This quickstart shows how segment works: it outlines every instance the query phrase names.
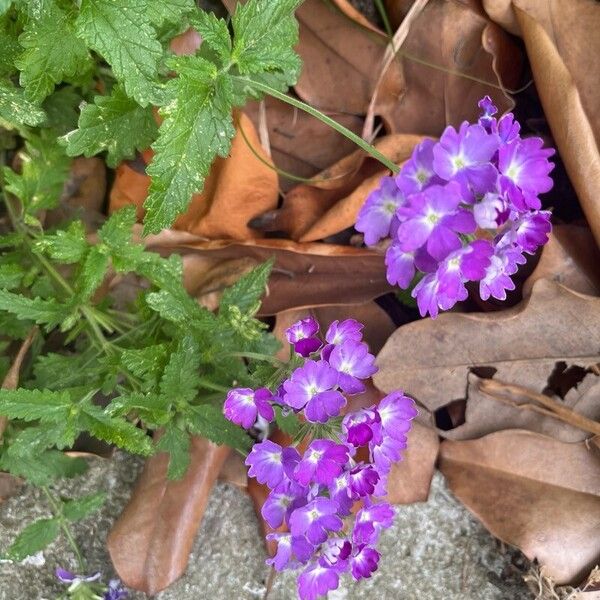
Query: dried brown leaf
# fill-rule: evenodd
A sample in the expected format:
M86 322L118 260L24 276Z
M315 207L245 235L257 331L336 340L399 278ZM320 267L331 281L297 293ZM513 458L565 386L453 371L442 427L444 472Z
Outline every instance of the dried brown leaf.
M127 586L152 595L167 587L185 571L194 539L206 507L211 490L230 451L228 447L216 445L202 438L192 438L190 467L182 480L169 481L166 476L169 457L164 453L157 454L148 459L131 497L123 512L109 533L107 545L114 566L119 576Z
M374 376L374 382L381 389L387 392L400 387L416 399L432 412L456 400L465 398L469 372L486 367L493 370L494 376L503 381L541 391L545 388L558 363L564 362L567 367L574 365L586 368L598 362L598 340L600 336L600 299L574 292L556 283L542 279L535 283L531 296L515 307L501 312L464 314L446 313L434 320L424 320L408 324L398 329L378 356L379 373Z
M451 490L465 506L479 518L492 534L509 544L517 545L530 560L537 559L543 566L543 572L559 583L578 583L600 560L600 459L582 443L567 444L539 434L516 430L508 430L491 434L477 440L465 441L443 441L440 451L440 468L448 480Z

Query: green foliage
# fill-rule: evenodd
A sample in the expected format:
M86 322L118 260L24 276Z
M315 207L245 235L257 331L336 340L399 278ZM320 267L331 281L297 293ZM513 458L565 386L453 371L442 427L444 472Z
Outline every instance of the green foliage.
M106 492L97 492L95 493L89 494L76 499L63 502L62 511L63 516L68 520L73 522L81 520L89 516L100 509L104 504L106 500Z
M4 558L15 561L19 561L42 550L57 538L60 530L60 521L56 518L44 518L33 522L26 527L17 537L5 553Z

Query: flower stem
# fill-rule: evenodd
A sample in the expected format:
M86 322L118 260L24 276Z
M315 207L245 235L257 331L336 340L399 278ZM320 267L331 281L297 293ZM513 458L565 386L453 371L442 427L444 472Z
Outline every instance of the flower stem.
M303 111L318 119L343 135L385 166L394 174L399 173L399 167L370 144L350 130L313 107L303 102L285 94L260 82L243 77L235 76L235 79L257 90L261 91Z

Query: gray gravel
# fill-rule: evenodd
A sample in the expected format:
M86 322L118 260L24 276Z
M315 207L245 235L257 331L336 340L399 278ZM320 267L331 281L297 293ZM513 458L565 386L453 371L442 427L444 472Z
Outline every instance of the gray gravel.
M358 585L345 580L338 590L330 594L329 600L361 600L366 597L378 600L530 600L531 596L510 563L511 555L502 553L497 543L448 492L440 474L434 477L429 502L399 507L395 525L383 535L380 546L382 557L379 570L372 579ZM234 486L220 483L214 489L191 556L187 573L169 589L156 596L157 600L252 600L264 598L270 571L264 564L264 551L252 505L248 497ZM105 488L110 497L102 512L78 524L75 529L76 537L92 570L102 570L106 577L114 576L104 545L107 532L126 501L141 465L137 459L119 453L111 462L93 458L88 476L62 484L59 492L67 497ZM53 571L57 565L75 569L75 558L63 539L59 539L45 551L25 564L0 563L0 600L25 600L54 599L64 588L54 580ZM5 549L19 530L33 519L48 515L44 499L39 491L25 486L20 494L0 505L0 550ZM277 574L268 596L268 600L291 600L295 597L293 574ZM144 593L131 594L132 600L144 600Z

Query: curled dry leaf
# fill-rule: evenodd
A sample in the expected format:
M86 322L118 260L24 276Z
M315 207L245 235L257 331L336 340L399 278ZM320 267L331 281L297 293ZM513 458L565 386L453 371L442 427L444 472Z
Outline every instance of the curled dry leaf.
M272 160L277 167L293 175L307 178L314 175L353 151L356 147L350 140L319 120L275 98L267 97L264 101L264 112L261 118L259 103L253 102L246 105L243 110L250 118L259 132L262 123L268 133L268 146ZM328 113L328 115L358 135L362 128L363 118L349 114ZM280 176L280 186L285 192L296 184L284 176Z
M251 240L240 242L226 240L204 241L187 235L179 236L177 232L166 231L156 236L147 236L146 241L149 248L165 254L176 252L186 255L192 253L202 256L216 264L227 260L244 258L259 262L275 257L275 263L259 313L260 316L274 315L284 310L325 305L338 305L341 299L349 303L362 303L391 291L385 275L385 266L380 255L370 250L330 244L298 244L287 240L273 239ZM196 266L209 264L199 259Z
M378 356L379 371L374 377L375 385L387 392L400 386L432 413L456 400L464 400L469 374L474 371L480 374L485 371L506 382L527 387L540 392L545 389L556 370L576 366L584 369L598 363L598 341L600 337L600 299L574 292L556 283L542 279L535 283L530 297L517 306L501 312L481 314L446 313L434 320L423 320L405 325L396 331Z
M123 512L109 533L107 545L114 566L119 576L127 586L152 595L167 587L183 573L187 565L191 548L207 504L210 493L230 449L224 446L217 446L206 440L198 437L192 439L190 454L191 461L187 474L179 481L169 481L167 477L168 455L164 453L157 454L148 459L131 497Z
M596 240L600 245L600 155L598 144L600 137L600 107L598 103L598 74L600 67L600 12L594 0L572 0L567 2L559 0L485 0L484 5L490 16L511 30L522 35L538 92L556 144Z
M286 233L294 240L311 241L326 238L354 225L359 210L369 192L375 188L380 178L388 173L379 162L365 154L363 150L357 149L315 176L311 182L296 186L286 194L281 208L264 214L252 222L252 227L266 231L280 231ZM388 158L398 164L408 159L414 147L425 138L421 136L406 134L392 134L378 139L374 143L375 147Z
M491 533L505 542L519 547L529 559L539 561L545 574L560 584L580 582L600 560L600 457L583 443L567 444L539 434L516 430L509 430L491 434L477 440L465 441L443 441L440 452L440 469L447 478L452 491L465 506L479 518Z
M246 239L257 237L260 233L246 226L251 219L277 205L278 193L277 174L268 164L270 160L261 148L257 133L248 117L240 112L238 119L238 132L233 139L230 153L227 158L217 158L205 182L203 193L194 195L186 212L177 219L172 228L190 232L210 239L221 238ZM126 162L118 167L115 182L110 194L110 213L130 203L138 208L138 218L143 217L143 203L147 195L150 179L145 173L143 164ZM239 131L239 127L243 128L246 137L252 146L252 151ZM152 153L148 151L143 154L146 161L151 159ZM262 161L256 157L254 151L262 155Z
M534 271L526 281L523 287L523 295L528 295L536 281L543 278L551 279L577 292L590 295L600 295L600 251L591 232L588 228L574 225L555 225L553 229L548 242L543 248L540 259Z

